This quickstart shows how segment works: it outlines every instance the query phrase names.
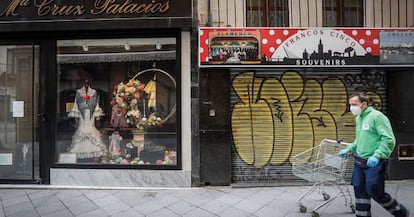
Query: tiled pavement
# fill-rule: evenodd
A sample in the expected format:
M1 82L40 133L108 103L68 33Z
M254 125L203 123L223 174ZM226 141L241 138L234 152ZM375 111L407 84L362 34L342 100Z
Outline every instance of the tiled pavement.
M255 216L260 217L291 217L312 216L308 213L300 213L297 204L297 198L310 186L278 187L256 187L246 188L218 187L163 189L140 188L130 189L123 188L117 189L76 189L58 188L51 186L36 188L21 188L25 186L8 186L0 185L0 217L75 217L103 217L107 216L122 217L139 217L143 216L154 217L173 217L177 216L192 217L212 217L216 216L229 217ZM394 196L414 213L414 180L404 180L402 181L387 181L386 186L387 192ZM354 216L349 207L345 206L343 198L338 198L318 211L321 216L336 217ZM317 190L310 198L304 201L309 210L323 200ZM380 217L387 217L392 216L387 213L377 204L373 202L373 216ZM326 191L332 195L337 192L335 187L327 187Z

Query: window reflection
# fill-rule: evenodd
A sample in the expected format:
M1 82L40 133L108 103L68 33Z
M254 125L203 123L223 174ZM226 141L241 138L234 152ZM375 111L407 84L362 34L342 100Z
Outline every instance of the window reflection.
M0 179L31 180L39 179L39 143L38 136L39 122L38 115L39 91L39 45L2 45L0 48Z

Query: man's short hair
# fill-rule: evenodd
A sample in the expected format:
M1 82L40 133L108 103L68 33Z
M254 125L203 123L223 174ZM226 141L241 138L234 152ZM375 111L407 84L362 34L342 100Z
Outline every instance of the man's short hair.
M364 93L360 92L356 92L354 93L349 97L351 98L356 97L358 98L360 102L367 102L368 105L369 101L369 98Z

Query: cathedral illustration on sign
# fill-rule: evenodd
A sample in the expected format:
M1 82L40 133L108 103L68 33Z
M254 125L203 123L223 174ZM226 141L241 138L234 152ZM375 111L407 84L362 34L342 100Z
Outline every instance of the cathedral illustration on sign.
M312 50L305 47L302 53L301 57L291 52L291 49L287 49L286 46L281 45L275 53L277 53L279 49L282 49L283 56L281 59L280 55L275 59L275 54L269 59L268 63L274 64L289 65L320 65L324 66L335 65L357 65L363 62L364 64L371 63L373 64L378 63L378 57L374 57L371 53L365 51L365 55L358 55L354 47L350 46L347 47L342 50L338 49L336 51L332 49L328 49L327 52L324 52L324 45L322 42L322 38L320 38L318 43L317 50L309 51Z

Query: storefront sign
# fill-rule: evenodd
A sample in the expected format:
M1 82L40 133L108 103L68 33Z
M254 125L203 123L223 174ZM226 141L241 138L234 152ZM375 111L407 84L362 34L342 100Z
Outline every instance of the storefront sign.
M24 22L40 20L56 20L79 19L109 18L152 17L191 17L192 5L190 0L117 0L73 0L69 1L47 0L2 0L0 3L0 21L24 21Z
M5 165L10 166L8 165L13 165L13 154L11 153L0 153L0 165L5 166Z
M24 117L24 101L13 101L12 105L13 117L20 117L18 118Z
M383 64L414 64L414 31L409 32L405 31L384 31L380 33L380 62Z
M319 67L332 67L352 65L362 65L395 64L414 65L414 29L365 29L361 28L333 29L259 28L200 28L200 66L219 65L225 67L231 65L269 65Z

